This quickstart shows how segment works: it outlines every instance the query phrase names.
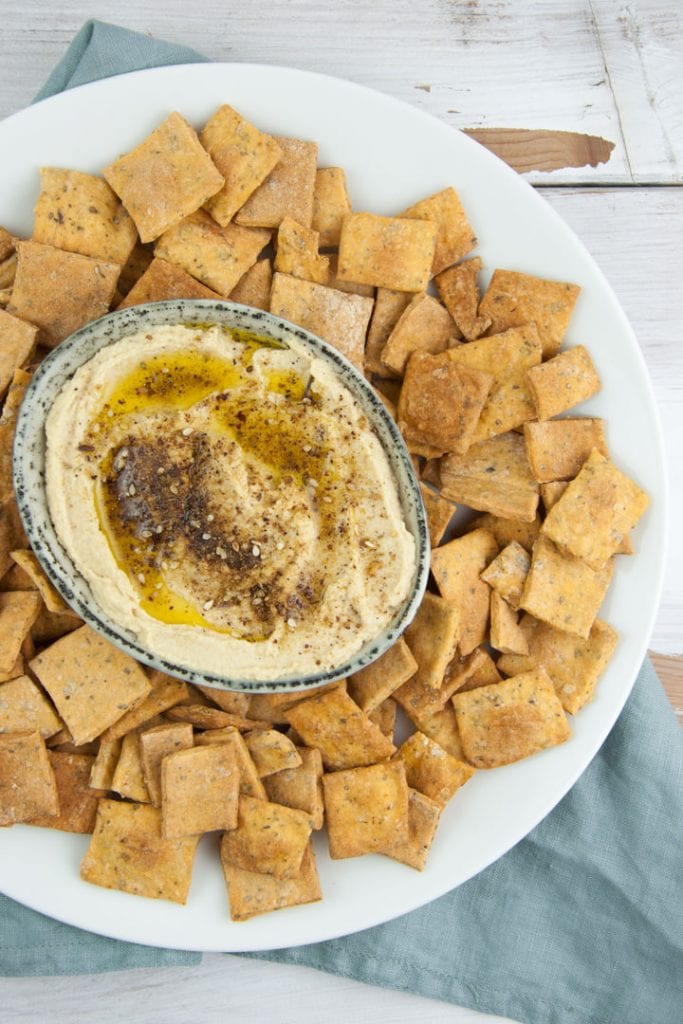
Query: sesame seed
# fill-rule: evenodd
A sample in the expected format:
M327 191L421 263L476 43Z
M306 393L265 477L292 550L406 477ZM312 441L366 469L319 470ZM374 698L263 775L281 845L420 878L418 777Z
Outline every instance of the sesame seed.
M297 623L295 619L290 617L287 621L287 626L291 629L295 629L297 625Z
M261 553L260 549L258 545L253 545L252 550L252 555L255 557L259 557Z
M211 534L206 532L202 533L202 539L204 540L208 540L211 538Z
M158 475L163 475L165 472L165 468L163 467L158 467L157 472Z
M182 430L182 435L186 437L190 436L193 432L193 428L189 427L187 427Z
M159 525L155 528L155 532L157 535L162 533L163 531L163 525Z
M146 529L141 531L141 535L143 539L148 539L152 537L152 532Z
M207 517L207 522L213 522L215 517L214 516L213 514L209 514Z
M312 446L308 444L304 445L303 444L302 450L306 453L310 452L312 450Z
M216 555L217 555L222 559L228 558L227 557L227 553L222 547L218 546L217 546L215 550Z
M262 598L257 596L252 599L253 606L254 605L260 605L262 602Z
M162 582L157 582L154 589L157 590L161 589L163 585Z
M319 482L313 478L309 478L308 482L310 486L316 488L319 486Z
M240 548L239 549L239 544L235 541L231 543L231 547L233 551L238 552Z
M203 605L203 610L205 611L209 611L214 605L214 601L210 599L206 601Z
M146 583L145 582L145 575L142 573L138 573L137 576L138 581L142 584Z
M131 484L128 489L128 495L132 497L136 494L136 489L134 484Z
M323 502L330 504L331 502L332 504L332 498L328 495L326 495L322 497Z
M285 545L283 541L279 541L278 543L277 541L276 549L280 551L284 549Z
M170 567L173 571L179 567L179 562L177 561L171 561L170 563Z
M178 493L178 489L177 485L173 484L170 487L170 491L175 495L179 494Z

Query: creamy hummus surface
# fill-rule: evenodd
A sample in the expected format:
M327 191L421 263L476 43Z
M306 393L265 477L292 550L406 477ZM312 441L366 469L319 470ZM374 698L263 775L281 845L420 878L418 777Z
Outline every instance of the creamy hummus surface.
M198 670L262 680L309 674L338 666L384 629L409 591L415 568L415 542L406 528L389 462L356 401L330 366L291 343L287 349L220 326L167 326L140 332L105 348L76 372L55 401L47 420L47 487L50 512L59 537L102 609L156 655Z

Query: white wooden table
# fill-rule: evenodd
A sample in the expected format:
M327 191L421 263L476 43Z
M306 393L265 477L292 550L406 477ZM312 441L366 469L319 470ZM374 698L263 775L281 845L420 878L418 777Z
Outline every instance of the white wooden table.
M508 128L563 130L597 136L616 144L607 164L527 173L529 178L582 239L610 280L638 336L655 388L666 438L674 525L683 511L683 66L683 10L680 0L391 0L335 0L250 0L246 3L211 0L189 5L185 0L120 0L115 9L103 0L73 0L60 6L43 0L26 0L21 4L4 4L0 36L0 119L27 105L84 21L93 17L194 47L214 60L290 65L344 77L394 95L437 116L457 129ZM3 1024L82 1021L184 1024L189 1018L207 1024L224 1020L309 1024L441 1022L460 1024L503 1020L418 997L375 988L309 970L209 954L200 967L137 971L73 978L0 980L0 1018ZM666 656L683 654L683 530L673 529L665 590L650 647ZM663 664L668 693L680 712L683 699L679 661ZM539 151L552 156L552 138Z

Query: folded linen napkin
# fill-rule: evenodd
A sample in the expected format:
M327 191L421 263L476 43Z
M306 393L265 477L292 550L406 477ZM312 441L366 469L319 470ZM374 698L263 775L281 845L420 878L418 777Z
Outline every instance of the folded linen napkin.
M255 958L306 965L369 983L409 991L534 1024L668 1024L680 1019L683 1003L683 741L681 731L651 665L646 661L618 723L585 773L554 811L514 849L471 881L420 909L388 923L344 938L302 947L246 955ZM73 974L198 963L202 955L145 947L107 939L52 921L0 895L0 975ZM84 26L36 99L107 76L144 68L205 60L194 51L96 21Z

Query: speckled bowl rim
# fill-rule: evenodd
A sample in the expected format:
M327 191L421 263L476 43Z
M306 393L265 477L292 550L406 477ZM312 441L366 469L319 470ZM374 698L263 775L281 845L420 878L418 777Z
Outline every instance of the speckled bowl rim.
M141 663L194 684L248 692L279 692L305 690L342 679L370 664L396 641L414 616L425 592L429 568L429 545L427 523L420 490L406 445L383 403L357 369L341 353L310 332L265 311L226 301L179 299L128 307L89 323L69 336L42 361L32 378L19 411L13 451L14 483L20 516L31 546L46 574L68 605L93 629ZM416 566L408 595L383 632L336 668L301 676L262 680L208 673L158 656L140 644L133 633L115 622L100 609L85 578L79 573L58 538L49 514L45 480L45 421L54 400L79 367L108 345L146 328L180 323L216 323L260 333L286 345L293 338L312 354L331 365L360 404L387 455L397 486L406 525L416 543Z

